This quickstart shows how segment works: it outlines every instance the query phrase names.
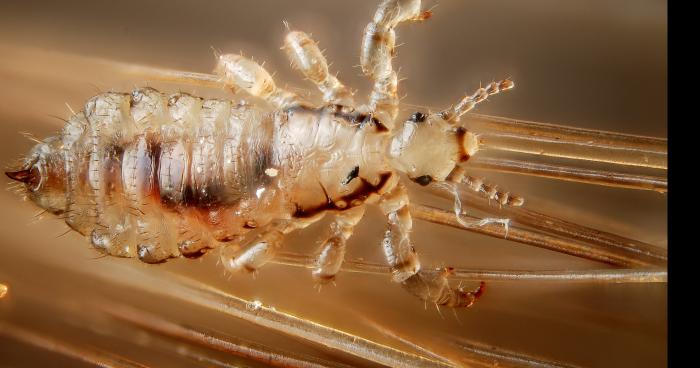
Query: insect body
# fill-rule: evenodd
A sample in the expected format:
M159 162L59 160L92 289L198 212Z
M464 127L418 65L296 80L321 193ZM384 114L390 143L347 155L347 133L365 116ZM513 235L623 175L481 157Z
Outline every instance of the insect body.
M328 236L318 251L314 276L321 282L332 281L342 265L347 240L363 216L366 204L379 204L389 223L382 244L386 260L392 268L394 280L423 300L453 307L470 306L481 293L448 286L449 269L435 270L422 269L409 235L412 227L408 195L399 175L404 172L410 179L422 185L443 181L464 182L503 204L520 205L522 200L465 176L461 164L478 151L476 136L458 124L460 116L491 95L514 86L509 79L492 83L440 113L417 112L398 125L397 77L391 62L394 49L394 28L401 22L425 20L431 13L420 11L420 0L385 0L381 4L363 37L361 62L364 73L375 83L367 105L355 105L352 92L329 73L327 63L314 41L301 31L289 32L284 46L295 68L319 87L325 104L315 107L295 94L277 87L268 72L255 62L238 55L221 55L216 70L225 84L259 98L272 107L198 98L184 93L166 95L150 88L137 89L130 94L108 93L90 98L83 111L72 116L59 136L47 139L35 147L19 169L6 175L25 184L29 198L52 213L64 215L67 225L88 237L94 247L114 256L137 257L144 262L157 263L172 257L196 257L215 247L221 248L220 258L227 269L255 271L274 256L286 234L314 223L329 212L336 216Z

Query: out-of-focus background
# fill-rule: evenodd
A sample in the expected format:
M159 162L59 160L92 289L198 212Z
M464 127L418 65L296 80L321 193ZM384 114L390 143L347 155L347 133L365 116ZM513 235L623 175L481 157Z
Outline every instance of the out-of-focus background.
M485 297L471 309L440 314L406 293L384 276L340 274L336 286L315 291L309 271L277 265L266 266L255 279L246 275L225 276L216 263L216 251L199 261L177 260L153 267L130 259L102 258L76 233L63 234L68 227L49 216L35 220L37 209L9 191L0 192L0 282L10 285L10 293L0 301L0 321L33 328L68 342L114 352L149 366L189 366L203 363L168 352L154 337L138 329L83 321L78 311L96 299L137 306L181 322L299 352L358 364L362 362L183 303L161 299L86 276L93 269L110 269L115 265L139 268L145 272L185 274L238 296L385 343L395 343L361 321L369 319L434 350L460 354L454 342L464 338L524 353L590 367L656 367L666 365L666 284L622 284L494 282ZM70 1L58 2L3 1L0 5L0 160L9 167L34 144L19 134L27 131L41 138L54 134L70 114L67 104L78 111L87 99L101 91L127 91L147 84L164 91L185 91L205 97L227 97L226 91L123 76L96 60L100 59L206 73L214 67L214 50L239 52L265 62L279 84L311 90L290 68L280 48L285 31L282 21L314 35L342 80L364 96L370 85L358 69L361 35L378 1L134 1ZM397 30L400 46L395 63L404 79L399 90L406 104L442 108L493 79L512 77L517 88L478 107L479 113L658 137L666 137L667 3L658 0L482 1L441 1L426 23L403 25ZM610 188L489 173L489 178L568 219L661 246L666 246L666 196L653 192ZM585 269L605 266L536 248L416 221L413 237L425 264L508 269ZM0 336L0 364L26 367L49 362L78 367L79 363ZM350 242L349 257L382 262L380 239L384 226L378 211L372 209ZM295 234L289 248L309 254L324 231L322 223ZM233 358L202 351L200 355L222 362ZM406 114L418 108L406 105Z

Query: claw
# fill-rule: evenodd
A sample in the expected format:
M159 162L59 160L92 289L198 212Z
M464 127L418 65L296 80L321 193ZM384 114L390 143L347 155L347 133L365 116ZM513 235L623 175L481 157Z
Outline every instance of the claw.
M481 281L479 286L476 290L472 292L473 295L475 300L479 299L483 294L486 288L486 283L483 281Z
M447 278L452 274L453 270L450 266L442 269L428 271L422 270L410 277L402 283L403 287L414 295L427 302L431 302L437 305L455 308L466 308L472 305L482 296L485 289L485 282L481 282L478 288L472 291L464 291L461 287L453 288L449 286Z

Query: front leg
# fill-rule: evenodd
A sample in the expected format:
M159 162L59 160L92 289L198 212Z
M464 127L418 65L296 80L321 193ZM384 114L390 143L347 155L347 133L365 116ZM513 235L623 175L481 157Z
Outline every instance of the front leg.
M451 272L451 268L432 270L426 270L421 267L418 256L410 239L410 232L412 228L412 221L408 206L409 200L406 188L400 183L395 189L383 196L380 205L388 220L388 229L385 234L382 244L387 261L393 272L393 281L400 282L407 291L424 301L451 307L470 307L482 293L483 282L476 291L465 291L460 288L453 288L449 286L447 278Z

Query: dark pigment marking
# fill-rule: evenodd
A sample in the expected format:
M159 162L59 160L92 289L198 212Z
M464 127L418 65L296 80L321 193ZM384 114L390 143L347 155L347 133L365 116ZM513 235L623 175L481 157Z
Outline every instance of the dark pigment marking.
M337 106L336 111L333 112L334 117L342 119L348 122L349 124L354 125L361 129L368 125L374 126L377 132L387 132L390 130L377 119L373 117L371 113L351 112L352 113L343 112L343 106Z
M467 161L470 157L465 148L464 145L466 137L467 131L464 127L459 127L455 129L455 134L457 139L457 143L459 151L459 155L458 159L461 163Z
M150 157L152 161L152 175L153 187L151 188L153 197L160 199L160 203L165 207L171 209L175 209L179 207L188 207L206 210L211 210L234 204L241 198L237 196L233 199L229 190L219 181L209 180L205 183L197 183L191 172L192 167L191 148L187 155L183 158L185 165L182 181L182 199L178 201L169 194L160 192L159 178L161 157L164 153L162 143L154 139L149 139L148 146Z
M426 121L427 117L427 115L421 112L416 112L411 115L410 120L417 123L421 123Z
M6 175L11 179L25 183L30 189L35 190L41 181L41 175L39 171L36 167L32 166L31 168L17 171L13 172L5 172Z
M381 42L383 43L385 39L382 34L379 33L381 32L376 32L372 34L372 40L376 42Z
M351 181L359 176L359 166L355 166L348 174L346 178L342 182L343 185L346 185L350 183Z
M293 216L297 218L309 218L321 212L331 210L338 210L339 208L335 206L334 202L344 201L349 204L347 207L342 209L348 209L353 207L352 202L359 200L363 202L372 194L379 192L386 184L392 176L392 172L390 172L380 174L380 179L378 185L373 185L363 178L360 178L362 185L354 192L331 201L330 199L325 203L319 206L305 209L298 206Z
M187 253L181 251L182 256L188 259L197 259L205 255L207 252L209 248L203 248L196 251Z
M329 282L335 280L336 276L337 275L326 275L324 274L315 276L323 282Z
M160 160L162 152L162 146L160 142L155 138L149 135L147 138L148 153L151 160L151 176L152 180L151 184L152 186L150 195L154 198L161 198L160 191L159 176L160 164Z

